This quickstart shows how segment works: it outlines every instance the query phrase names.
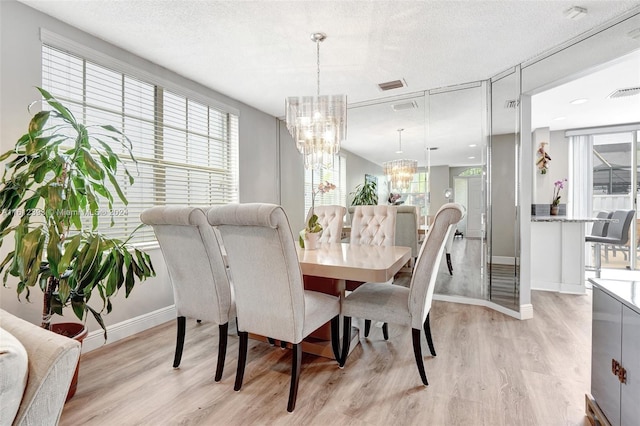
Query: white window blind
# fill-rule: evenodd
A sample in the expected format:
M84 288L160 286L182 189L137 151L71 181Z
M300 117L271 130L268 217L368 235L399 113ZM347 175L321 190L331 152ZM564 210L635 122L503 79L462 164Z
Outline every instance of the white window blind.
M311 207L312 201L312 192L317 189L321 182L329 182L336 185L336 189L323 194L317 194L315 201L315 205L339 205L346 206L346 158L338 155L333 162L333 168L314 170L305 169L304 197L305 203L304 210L304 217L306 218L307 213Z
M43 87L67 106L79 120L87 124L109 124L121 131L131 140L137 165L133 163L119 144L114 141L111 146L115 152L120 154L135 182L130 186L125 175L119 170L118 181L129 202L126 206L115 196L113 212L101 212L99 231L116 238L127 238L140 223L139 216L143 210L156 205L180 205L205 206L238 202L238 116L207 105L160 86L108 68L45 44L43 48ZM144 227L137 232L131 242L140 243L155 241L152 228ZM109 213L113 214L115 225L110 227Z

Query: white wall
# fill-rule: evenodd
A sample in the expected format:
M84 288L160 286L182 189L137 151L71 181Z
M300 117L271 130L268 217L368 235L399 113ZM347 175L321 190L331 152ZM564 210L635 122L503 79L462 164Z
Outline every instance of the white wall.
M0 40L1 50L0 73L0 150L4 152L12 148L17 140L26 130L30 119L26 106L39 97L34 87L41 85L41 53L40 28L44 28L134 66L148 73L152 73L183 87L238 109L240 116L239 140L240 144L240 202L280 202L279 192L288 190L286 184L281 188L277 185L279 172L278 127L276 118L234 100L136 56L12 0L0 1ZM158 276L143 283L135 288L126 302L121 300L125 295L120 295L113 300L114 311L103 319L108 326L173 305L173 297L159 249L152 249L148 251L152 258ZM15 280L9 279L7 288L0 288L0 307L34 323L40 323L41 293L39 289L33 289L31 303L20 303L15 296ZM0 250L3 259L10 248L7 240ZM90 330L96 330L99 326L90 318L88 322ZM68 320L75 320L70 311Z

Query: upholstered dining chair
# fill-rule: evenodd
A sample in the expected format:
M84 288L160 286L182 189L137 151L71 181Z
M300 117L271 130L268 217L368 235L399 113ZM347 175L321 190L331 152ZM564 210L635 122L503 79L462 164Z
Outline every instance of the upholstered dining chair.
M319 240L320 243L340 243L341 239L344 217L346 213L346 208L338 205L325 205L314 207L313 211L318 217L318 221L323 229L322 234ZM308 223L311 216L311 208L307 215L305 223Z
M409 288L401 286L373 283L361 286L343 299L342 308L345 329L350 329L352 317L364 318L410 326L412 331L414 354L420 376L424 385L428 385L422 355L420 339L423 327L431 354L436 355L430 330L429 317L435 283L447 236L451 232L453 227L462 217L463 211L460 205L453 203L449 203L442 206L435 216L434 220L430 226L424 242L420 250ZM344 338L340 364L344 365L349 349L349 338Z
M177 338L173 368L180 366L186 331L186 317L216 323L219 329L218 358L215 376L215 381L220 381L223 373L226 353L229 320L235 318L235 303L219 240L214 229L209 224L205 213L201 208L173 206L149 208L141 213L142 222L153 227L166 264L173 289L177 319Z
M594 270L599 271L601 268L601 244L593 239L601 238L606 236L609 224L609 222L599 221L593 224L590 235L585 236L585 241L588 243L593 243L594 247L594 258L596 265L594 266ZM604 219L610 219L614 212L604 211L600 211L596 216L597 218Z
M381 205L367 205L363 206L356 206L352 215L352 219L350 237L350 244L360 244L386 246L393 246L396 242L396 224L398 212L397 206ZM364 284L363 282L351 281L346 281L346 290L352 291ZM364 334L366 338L370 334L371 320L362 317L365 321ZM388 341L388 327L386 323L382 327L384 339ZM387 283L392 284L392 280Z
M418 245L419 210L418 212L419 207L411 205L400 205L395 207L397 211L395 238L395 245L400 246L410 247L412 251L411 256L411 262L410 266L413 266L414 262L418 255L419 243Z
M612 221L608 224L605 235L600 237L592 235L585 239L586 241L596 243L597 245L601 245L617 247L626 245L629 240L629 230L636 210L615 210L611 216ZM600 279L601 273L601 260L598 253L596 256L596 277Z
M232 204L211 208L208 212L208 222L217 227L222 237L233 281L236 298L238 325L240 339L237 371L234 390L239 391L242 385L247 355L249 332L291 343L293 348L291 379L287 411L292 412L295 407L301 364L301 343L304 338L330 320L332 348L335 357L340 363L339 338L339 324L340 302L338 297L303 289L303 279L293 237L287 217L282 207L272 204L253 203L249 204Z

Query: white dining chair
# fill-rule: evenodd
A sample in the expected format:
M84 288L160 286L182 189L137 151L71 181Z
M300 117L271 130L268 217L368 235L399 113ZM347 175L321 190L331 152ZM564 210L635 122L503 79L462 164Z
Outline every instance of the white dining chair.
M247 355L249 332L291 343L293 352L290 389L287 410L291 413L295 407L301 364L301 341L321 326L330 321L332 347L335 358L340 364L339 335L339 324L340 302L338 297L304 289L302 276L295 244L287 217L282 207L273 204L252 203L248 204L232 204L211 208L208 212L208 222L217 227L222 237L234 285L237 307L238 329L240 338L238 364L234 390L239 391L242 385Z
M409 266L413 266L418 255L419 245L418 226L419 228L419 207L412 205L400 205L395 207L397 211L395 238L395 245L400 246L410 247L412 251L411 256L411 260Z
M369 283L358 288L346 297L342 303L342 314L344 318L344 330L350 329L352 317L364 318L391 323L410 326L412 330L413 346L415 358L421 379L424 385L428 385L422 355L420 339L423 328L431 354L436 355L430 330L429 315L437 273L442 257L447 236L462 216L462 209L459 204L449 203L442 206L435 216L420 250L409 288L378 283ZM350 339L346 337L343 341L341 363L343 367L349 352Z
M323 229L322 234L319 240L320 243L340 243L342 233L344 218L347 209L344 206L334 205L315 206L313 210L318 217L318 221ZM308 222L311 216L311 208L306 217L305 225Z
M218 348L218 358L215 376L215 382L220 381L223 373L226 351L229 321L235 317L235 305L232 291L218 236L208 222L205 212L201 208L174 206L163 206L148 209L142 212L140 216L142 222L153 227L166 264L174 295L175 307L177 314L177 339L173 367L178 368L181 362L186 330L186 317L217 324L219 329Z
M367 205L363 206L356 206L353 212L350 237L350 244L360 244L384 246L391 246L395 245L396 239L396 227L398 211L396 206L382 205ZM366 283L347 280L345 286L347 291L352 291ZM364 329L364 336L368 337L371 326L371 320L364 317L361 317L365 320ZM382 328L384 340L388 340L388 325L385 323ZM392 284L393 279L387 283Z

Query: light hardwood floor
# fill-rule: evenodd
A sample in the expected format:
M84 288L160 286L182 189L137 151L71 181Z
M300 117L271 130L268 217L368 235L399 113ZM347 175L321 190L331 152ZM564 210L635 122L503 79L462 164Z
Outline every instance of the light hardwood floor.
M251 340L243 388L240 392L233 392L238 343L234 330L230 331L228 353L222 382L214 382L216 355L217 327L188 320L184 355L180 369L172 369L175 332L174 321L83 355L77 394L66 404L60 425L243 425L247 424L376 425L587 425L584 415L584 395L590 384L591 297L533 292L534 320L520 321L483 307L435 301L431 315L431 324L437 357L424 356L430 386L422 386L416 368L408 328L390 325L390 339L385 343L380 328L374 326L368 339L362 339L341 371L334 361L304 354L296 410L290 414L286 412L291 356L290 351ZM423 340L423 354L429 352Z

